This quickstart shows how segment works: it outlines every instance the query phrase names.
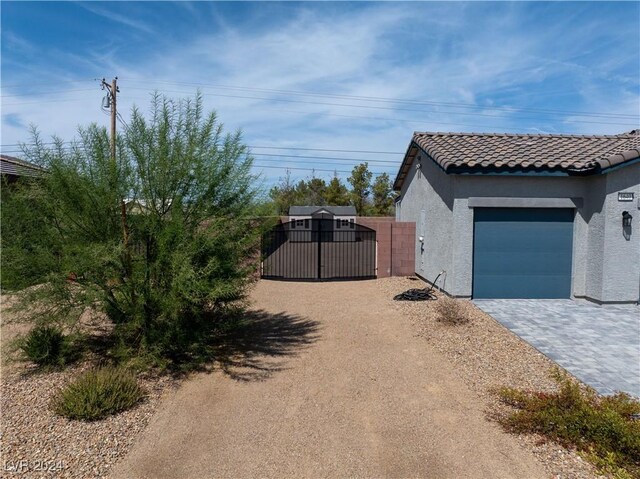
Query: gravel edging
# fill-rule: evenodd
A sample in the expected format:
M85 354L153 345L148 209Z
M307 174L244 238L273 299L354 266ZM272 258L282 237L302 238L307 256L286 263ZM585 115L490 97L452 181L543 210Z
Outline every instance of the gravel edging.
M556 390L556 384L550 377L549 373L556 364L474 305L471 301L460 300L463 310L469 319L468 323L460 325L447 325L436 320L438 316L435 310L436 301L409 302L392 300L394 295L412 288L421 288L425 286L424 281L403 277L391 277L377 280L381 291L395 306L416 328L416 335L422 337L429 345L449 359L459 375L481 400L489 417L505 412L505 407L490 390L494 388L505 386L550 392ZM601 478L594 467L576 453L536 435L516 435L521 446L531 451L541 462L551 477L567 479L588 479Z
M0 442L0 477L59 478L102 478L107 477L113 465L129 451L139 433L143 431L163 398L177 388L179 380L169 375L146 373L137 375L138 382L146 394L144 399L132 409L99 421L87 422L67 419L53 413L50 407L51 400L63 386L94 366L99 359L90 355L82 361L59 370L40 371L31 363L19 360L18 355L13 349L13 341L28 332L31 327L29 323L12 321L16 314L7 310L13 298L2 296L2 326L0 331L2 350L0 377L0 405L1 419ZM112 328L101 316L87 313L81 320L83 330L97 337L108 332Z
M107 476L113 464L127 453L139 433L144 429L164 394L173 388L174 382L171 378L146 376L137 379L146 392L146 397L141 403L132 409L99 421L89 422L71 420L55 415L48 407L51 399L67 382L92 366L86 363L59 371L43 373L30 370L27 366L3 375L1 382L2 392L1 404L2 416L1 450L2 464L2 477L67 478L102 478Z

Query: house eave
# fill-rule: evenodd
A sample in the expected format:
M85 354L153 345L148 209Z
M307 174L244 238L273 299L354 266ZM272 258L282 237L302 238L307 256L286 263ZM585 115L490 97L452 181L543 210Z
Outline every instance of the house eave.
M448 175L475 176L501 176L576 177L604 174L635 164L640 163L640 151L632 150L616 155L610 159L597 161L588 167L579 169L563 168L521 168L450 166L444 167L433 159L425 150L412 140L408 148L393 185L395 191L401 191L405 179L419 151L429 158L438 168Z

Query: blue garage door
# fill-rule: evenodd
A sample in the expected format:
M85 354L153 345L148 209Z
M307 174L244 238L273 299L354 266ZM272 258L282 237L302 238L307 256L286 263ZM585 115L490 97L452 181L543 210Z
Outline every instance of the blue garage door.
M573 219L573 209L509 208L475 208L474 216L473 298L569 298L571 286Z

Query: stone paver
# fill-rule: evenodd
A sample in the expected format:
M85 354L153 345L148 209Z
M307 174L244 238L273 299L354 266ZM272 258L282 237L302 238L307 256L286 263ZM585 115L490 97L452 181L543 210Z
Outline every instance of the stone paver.
M517 299L496 299L492 300L473 300L476 305L579 379L597 390L600 394L610 394L620 390L640 398L640 307L633 305L611 305L599 306L585 301Z

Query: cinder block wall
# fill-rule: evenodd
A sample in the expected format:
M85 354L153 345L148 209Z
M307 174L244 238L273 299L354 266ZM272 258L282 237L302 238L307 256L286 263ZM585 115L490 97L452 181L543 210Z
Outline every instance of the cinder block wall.
M376 230L377 250L377 263L378 269L377 274L378 278L393 276L407 276L414 275L415 271L415 222L397 222L394 217L356 217L356 223Z

